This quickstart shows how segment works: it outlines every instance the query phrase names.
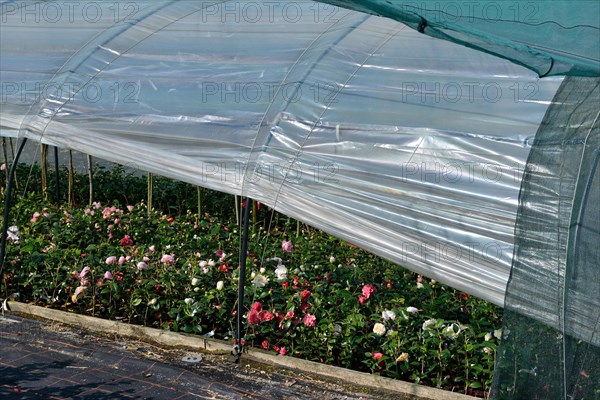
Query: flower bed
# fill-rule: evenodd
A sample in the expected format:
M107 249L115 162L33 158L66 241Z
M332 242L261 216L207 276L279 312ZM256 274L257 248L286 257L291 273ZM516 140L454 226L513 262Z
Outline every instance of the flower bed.
M296 237L296 223L282 216L269 230L260 221L252 228L246 278L245 344L276 352L282 356L291 356L481 396L489 389L501 324L501 310L485 302L413 273L312 228L304 227ZM34 193L17 197L12 213L15 218L10 234L1 296L20 293L20 300L100 317L231 340L235 322L237 300L239 229L230 219L206 214L201 218L190 211L177 216L149 210L139 201L128 205L94 203L90 206L69 208L40 200L42 196Z

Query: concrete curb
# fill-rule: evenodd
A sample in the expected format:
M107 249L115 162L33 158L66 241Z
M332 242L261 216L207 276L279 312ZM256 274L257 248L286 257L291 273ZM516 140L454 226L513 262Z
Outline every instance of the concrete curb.
M146 341L169 347L183 347L213 352L222 351L230 352L232 348L231 344L224 341L140 326L61 311L18 302L10 301L8 305L11 312L81 327L89 331L107 334L114 334L142 341ZM371 388L396 392L400 395L399 399L446 400L465 400L478 398L461 394L355 371L287 356L283 357L252 348L247 348L244 356L264 364L274 367L284 367L298 370L345 382L352 385L358 385Z

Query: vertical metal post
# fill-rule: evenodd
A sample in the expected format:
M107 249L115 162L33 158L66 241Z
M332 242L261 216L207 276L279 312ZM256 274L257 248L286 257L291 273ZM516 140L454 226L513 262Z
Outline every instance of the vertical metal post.
M238 288L237 311L236 342L234 346L234 352L235 362L239 363L243 351L242 338L242 329L244 309L244 294L245 282L246 264L248 244L250 211L250 198L246 198L246 206L244 211L242 239L239 258L239 275Z
M11 204L11 197L15 173L19 158L28 139L24 137L13 160L10 170L6 189L4 210L3 217L2 235L0 241L0 283L3 279L3 269L6 245L9 222L9 212Z
M56 202L59 203L60 201L60 181L59 168L59 164L58 147L54 147L55 170L55 183L56 185L55 190Z

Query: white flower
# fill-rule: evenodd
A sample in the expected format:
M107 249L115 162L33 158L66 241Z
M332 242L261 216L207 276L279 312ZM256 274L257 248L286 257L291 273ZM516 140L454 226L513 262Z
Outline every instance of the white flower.
M207 274L209 271L210 270L206 267L204 267L202 271L203 271L204 274Z
M329 261L331 264L335 263L336 260L334 256L330 256Z
M458 336L461 331L461 330L460 326L455 323L451 323L453 324L448 325L444 331L445 335L450 339L454 339Z
M255 287L259 288L263 287L267 285L269 281L269 279L264 276L265 275L259 274L255 276L252 282L252 283Z
M19 230L17 226L11 226L8 228L7 235L7 239L16 242L20 241L19 240Z
M254 272L252 272L250 277L252 278L250 279L254 279L256 276L256 272L252 271Z
M204 260L199 262L199 266L203 268L207 266L208 262L207 264L207 261Z
M423 323L422 328L424 331L428 330L431 325L435 325L437 322L437 320L432 318L427 320Z
M491 340L493 335L491 334L493 333L489 332L485 335L484 339L485 341L489 341Z
M193 303L193 299L191 298L187 298L183 301L187 304L190 305Z
M197 278L193 278L191 282L193 286L197 286L199 284L200 280Z
M278 280L285 280L287 277L287 268L283 265L278 265L275 271L275 273L277 277Z
M211 259L209 259L207 263L208 265L208 266L212 267L215 266L215 261Z
M419 310L416 307L410 306L406 308L406 311L410 313L417 314L418 314Z
M224 286L224 282L222 281L218 281L216 285L216 289L220 291L221 290L223 290Z
M391 320L395 320L396 316L396 314L392 311L387 310L382 312L382 318L387 321L391 319Z
M389 329L386 334L387 336L391 336L395 334L396 333L393 329Z
M266 269L265 267L261 267L259 271L261 275L262 274L265 274L266 270Z
M199 292L200 290L200 288L199 287L195 287L194 290L194 292Z
M373 331L375 334L381 336L385 334L386 332L386 330L385 325L384 325L380 323L376 323L374 326Z
M418 289L422 289L424 287L422 283L421 282L417 282L417 283L416 285Z
M494 334L493 332L494 337L495 337L500 340L502 337L502 328L494 330Z
M404 362L408 361L409 357L409 354L404 352L405 353L401 353L399 357L396 360L396 362Z
M488 347L484 347L483 350L484 353L488 354L492 354L493 352L493 350L492 349Z
M154 299L151 299L148 303L149 306L155 305L157 302L157 298L152 298Z

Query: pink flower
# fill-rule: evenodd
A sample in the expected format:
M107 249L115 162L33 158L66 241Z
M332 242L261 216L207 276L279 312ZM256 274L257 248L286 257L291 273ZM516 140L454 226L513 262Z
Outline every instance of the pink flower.
M116 256L109 256L105 261L106 264L109 265L114 264L118 261L117 260Z
M224 253L223 250L220 249L216 251L215 254L216 256L220 258L223 257Z
M106 271L104 275L104 278L108 280L112 280L113 278L113 276L111 272L110 271Z
M292 311L288 311L285 315L285 320L294 318L294 312Z
M139 271L146 270L148 269L148 265L144 262L140 262L137 264L137 268Z
M170 255L166 254L162 256L161 261L162 262L166 264L170 264L174 262L174 258Z
M313 327L315 326L317 320L315 316L307 313L304 317L302 321L306 326Z
M118 260L118 264L121 265L126 262L126 258L124 256L120 256Z
M155 251L155 246L153 245L149 247L149 251L152 253L156 252Z
M248 319L249 324L254 325L258 325L260 322L261 321L259 313L255 311L251 311L248 315L247 319Z
M274 317L274 316L271 312L267 311L265 311L261 313L261 319L267 321L271 321Z
M33 216L30 221L32 224L37 222L40 216L40 213L38 212L34 212Z
M279 349L279 354L283 356L285 356L287 353L286 347L284 346Z
M367 284L363 286L362 291L363 296L367 299L376 291L375 287L371 284Z
M282 245L282 249L284 253L291 253L293 249L293 247L292 242L288 240L283 240Z
M129 212L132 212L134 208L134 206L132 205L128 205L127 208Z
M379 352L375 352L371 353L373 358L375 358L378 362L383 356L383 354Z
M4 163L0 165L0 171L2 171L6 170L6 164Z
M79 274L79 277L82 278L86 276L89 272L90 271L90 267L89 266L85 266Z
M261 343L263 344L261 345L263 349L268 350L269 348L269 344L267 340L265 340Z
M359 297L359 304L361 305L365 304L363 303L368 299L365 296L361 295Z

